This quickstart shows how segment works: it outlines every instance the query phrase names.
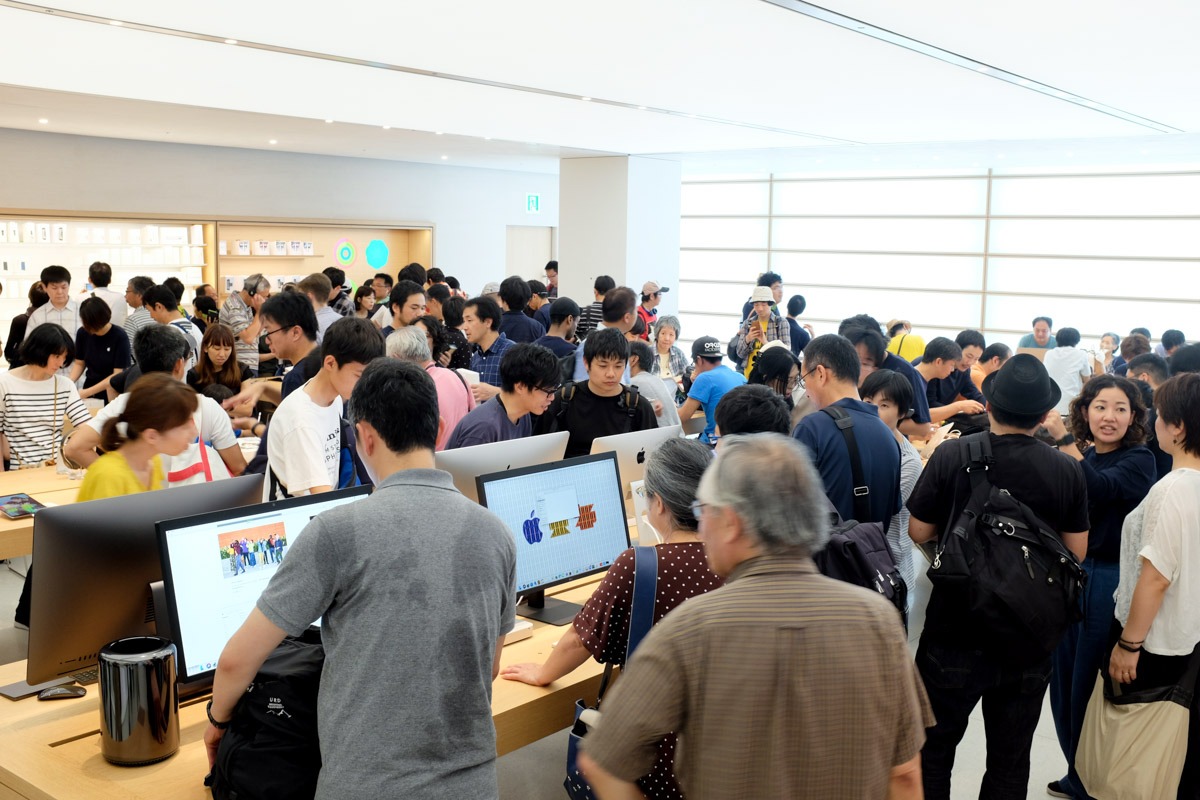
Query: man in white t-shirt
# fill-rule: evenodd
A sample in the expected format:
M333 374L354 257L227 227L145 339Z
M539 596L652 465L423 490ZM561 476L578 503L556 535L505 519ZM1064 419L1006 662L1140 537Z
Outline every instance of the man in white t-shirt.
M1057 347L1047 351L1043 363L1051 378L1060 388L1062 395L1055 409L1061 416L1069 413L1070 402L1081 393L1083 385L1092 374L1091 358L1089 354L1076 348L1081 338L1077 329L1064 327L1057 332L1056 337Z
M165 372L181 382L186 374L186 365L191 343L184 334L172 326L154 325L143 330L135 337L134 350L142 373ZM246 469L246 462L227 414L217 402L201 394L196 418L201 440L211 444L221 457L231 475L239 475ZM67 457L87 467L98 458L96 451L105 423L123 413L128 397L127 393L120 395L98 412L92 420L79 427L64 447Z
M369 362L384 355L384 341L380 332L368 320L348 316L332 324L326 332L321 345L321 367L315 376L281 402L271 420L267 450L268 464L267 499L327 492L340 487L341 423L343 402L349 398L358 379Z

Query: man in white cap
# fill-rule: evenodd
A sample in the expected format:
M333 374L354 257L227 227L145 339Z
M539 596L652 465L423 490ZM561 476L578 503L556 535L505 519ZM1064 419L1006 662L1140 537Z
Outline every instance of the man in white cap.
M740 367L748 372L758 351L768 342L778 340L790 349L790 329L786 322L771 308L775 299L771 288L764 286L756 286L751 297L752 312L743 322L739 329L735 345Z
M653 281L647 281L643 286L641 292L641 303L638 308L638 317L643 321L645 329L639 338L649 342L649 334L657 318L657 307L661 301L661 295L671 290L667 287L662 287Z

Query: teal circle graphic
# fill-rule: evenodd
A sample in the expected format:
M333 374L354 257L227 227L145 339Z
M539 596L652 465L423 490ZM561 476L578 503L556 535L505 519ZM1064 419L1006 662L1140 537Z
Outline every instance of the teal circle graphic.
M386 266L389 256L389 251L386 243L378 239L370 241L367 246L365 252L368 265L375 269L380 269Z

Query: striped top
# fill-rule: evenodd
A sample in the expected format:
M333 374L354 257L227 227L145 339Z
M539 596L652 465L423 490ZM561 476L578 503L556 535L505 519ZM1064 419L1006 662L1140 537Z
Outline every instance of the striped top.
M143 328L156 323L151 316L148 310L143 306L137 309L127 316L122 326L129 337L131 349L137 333Z
M582 341L599 323L603 321L602 310L602 302L596 302L583 308L580 314L576 329L576 335L578 339Z
M16 377L10 372L0 374L0 430L8 439L10 446L9 469L36 466L55 458L57 447L62 438L62 418L64 413L76 427L91 420L91 415L81 399L75 385L68 380L57 375L48 380L32 381Z
M917 756L934 718L896 610L876 593L819 575L809 558L759 555L734 567L724 587L689 599L653 627L602 704L603 724L590 732L582 747L608 772L630 782L647 773L658 756L656 743L666 731L678 732L674 772L688 800L711 798L884 798L892 769Z

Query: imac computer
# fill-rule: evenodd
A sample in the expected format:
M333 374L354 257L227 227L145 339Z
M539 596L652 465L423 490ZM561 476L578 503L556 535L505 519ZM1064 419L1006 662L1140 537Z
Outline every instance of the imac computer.
M157 529L167 613L178 653L177 672L181 686L200 684L210 680L225 644L247 618L264 589L310 520L325 510L361 499L371 491L369 486L361 486L343 490L293 498L158 522Z
M556 625L568 625L582 606L560 600L545 598L545 589L607 569L629 545L630 541L615 453L602 453L478 477L480 503L501 517L513 533L517 552L516 589L521 599L516 608L518 615Z
M476 485L477 476L513 469L559 461L563 458L569 437L569 432L561 431L552 433L437 452L435 456L436 467L451 474L456 488L468 499L479 503Z
M645 458L666 440L679 437L682 431L680 424L622 434L600 437L593 440L591 454L610 452L616 453L627 513L633 516L634 510L631 483L643 480Z
M89 671L98 664L98 650L119 638L156 634L155 613L148 586L162 577L155 525L160 520L219 509L250 505L261 502L263 475L249 475L206 483L46 508L34 517L34 574L32 580L27 683L36 684Z

